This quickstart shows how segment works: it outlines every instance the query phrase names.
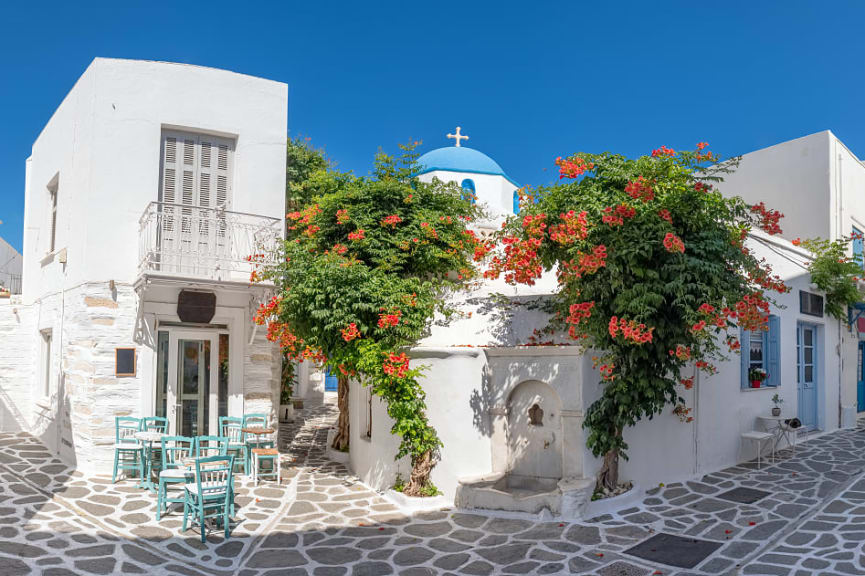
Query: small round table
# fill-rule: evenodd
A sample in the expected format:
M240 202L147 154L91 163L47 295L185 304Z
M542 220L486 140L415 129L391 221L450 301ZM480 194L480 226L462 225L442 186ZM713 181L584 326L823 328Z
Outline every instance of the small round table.
M272 434L276 431L272 428L256 427L249 427L247 428L242 428L241 432L245 434L250 434L254 436L255 448L261 448L262 436ZM245 463L245 473L249 475L249 465L252 461L251 453L251 449L247 449L247 459Z
M778 444L782 438L788 442L788 446L792 446L795 454L795 437L796 431L786 423L792 418L783 415L775 416L769 416L761 415L757 417L763 424L765 430L775 436L772 444L773 452L777 449ZM794 438L791 440L790 433L794 434Z
M155 431L139 431L134 434L134 437L146 445L144 449L145 466L145 476L137 487L149 490L156 493L157 489L151 478L152 474L152 451L154 442L158 442L161 444L162 440L167 434Z

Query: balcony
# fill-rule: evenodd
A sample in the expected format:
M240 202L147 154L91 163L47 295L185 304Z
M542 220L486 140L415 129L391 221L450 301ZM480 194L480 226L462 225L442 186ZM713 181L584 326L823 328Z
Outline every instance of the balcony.
M281 219L224 210L158 202L151 202L140 219L139 248L139 275L154 275L206 280L248 282L253 268L248 258L254 254L271 255L282 237L282 223Z

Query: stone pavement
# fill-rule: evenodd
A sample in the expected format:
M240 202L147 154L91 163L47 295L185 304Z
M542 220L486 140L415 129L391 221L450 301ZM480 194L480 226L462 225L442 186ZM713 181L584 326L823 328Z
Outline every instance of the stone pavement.
M112 485L107 477L85 477L56 460L34 439L24 434L0 434L0 576L31 574L153 574L270 576L403 574L409 576L444 574L593 574L599 576L721 574L865 574L865 429L847 430L819 437L799 446L796 456L784 450L778 463L757 470L752 462L710 474L699 480L656 488L638 505L584 522L552 521L452 510L408 516L350 474L343 465L328 461L324 451L327 431L336 414L332 403L300 411L297 421L282 426L280 436L284 478L281 487L272 482L253 488L241 480L237 487L238 521L228 541L214 533L203 546L196 531L180 532L177 511L155 523L155 496L136 488L133 479ZM679 569L629 556L624 551L660 532L713 541L720 547L692 569ZM754 488L770 494L750 504L730 501L726 492L738 488Z

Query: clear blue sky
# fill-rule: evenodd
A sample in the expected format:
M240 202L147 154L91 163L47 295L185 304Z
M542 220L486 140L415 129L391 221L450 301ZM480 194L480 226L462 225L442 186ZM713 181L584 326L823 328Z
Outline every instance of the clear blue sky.
M553 159L573 152L610 150L636 156L662 144L680 149L705 139L721 155L735 155L829 128L860 156L865 156L865 1L849 1L605 2L326 2L150 2L114 0L110 2L6 2L0 14L0 234L20 249L24 203L24 163L34 139L80 74L95 56L165 60L218 67L287 82L290 90L289 133L308 136L343 168L366 174L377 147L394 150L396 143L421 138L425 149L449 144L444 135L459 123L471 138L468 144L492 156L519 184L542 184L554 179Z

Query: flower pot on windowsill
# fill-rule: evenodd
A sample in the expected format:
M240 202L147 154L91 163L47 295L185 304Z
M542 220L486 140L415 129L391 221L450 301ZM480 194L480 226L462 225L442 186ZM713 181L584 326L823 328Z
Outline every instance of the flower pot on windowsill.
M751 383L751 387L754 388L760 388L761 386L761 381L759 380L752 380Z

